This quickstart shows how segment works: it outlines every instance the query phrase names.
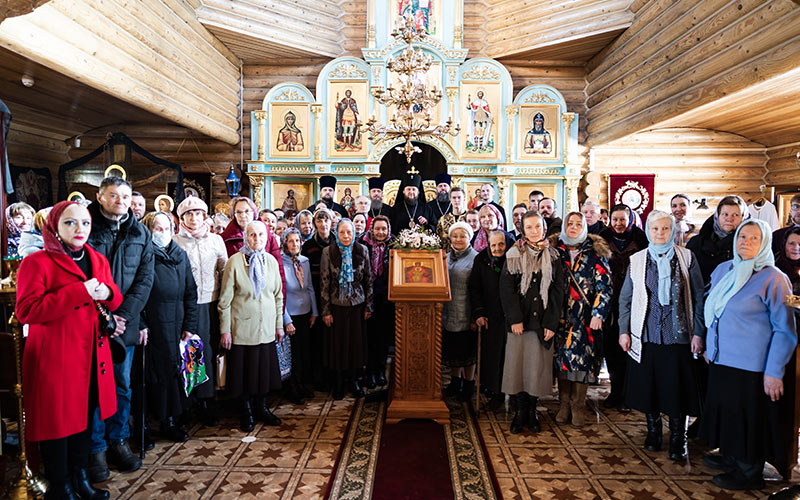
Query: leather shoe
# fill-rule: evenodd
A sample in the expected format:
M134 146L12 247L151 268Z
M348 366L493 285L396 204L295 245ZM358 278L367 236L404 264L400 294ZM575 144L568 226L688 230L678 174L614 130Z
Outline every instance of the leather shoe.
M124 440L114 440L109 443L108 454L108 461L113 465L121 472L132 472L138 470L141 466L141 460L135 455L131 451L127 441L123 439Z
M87 470L88 476L92 483L97 483L105 481L109 478L110 474L106 459L106 452L105 450L98 453L90 454L89 457L89 466Z
M146 427L144 433L144 451L150 451L154 449L155 443L150 432L149 427ZM141 431L137 429L133 429L131 440L134 448L138 449L141 444Z
M386 386L388 382L387 381L386 377L383 371L381 371L377 373L376 378L376 385L379 386Z
M363 388L361 386L358 380L357 379L353 381L352 393L355 398L359 398L364 396L365 392Z
M759 490L765 488L765 482L760 472L757 476L750 478L746 477L738 468L734 468L734 470L716 475L712 478L712 482L717 486L723 489L732 490Z
M45 500L80 500L80 498L74 491L68 481L67 483L60 485L56 485L50 484L44 496Z
M374 374L370 374L365 377L363 383L364 386L369 389L375 389L377 385L376 382L375 376Z
M256 415L258 419L268 426L280 426L282 421L277 417L271 412L267 403L267 398L263 396L260 396L257 401L256 408Z
M110 496L109 492L106 490L94 488L89 481L86 469L74 469L71 477L72 488L75 494L83 500L108 500Z
M244 398L241 403L240 424L240 431L247 433L254 431L255 423L253 413L251 405L249 398Z
M160 434L164 438L177 443L182 443L189 440L189 435L182 429L176 425L173 418L169 417L166 421L161 422Z
M736 469L736 464L733 458L721 455L708 454L703 456L702 463L708 467L717 470L728 472Z

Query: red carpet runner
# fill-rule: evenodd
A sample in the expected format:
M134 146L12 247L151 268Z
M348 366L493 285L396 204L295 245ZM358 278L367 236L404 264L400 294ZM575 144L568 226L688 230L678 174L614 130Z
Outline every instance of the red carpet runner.
M395 424L383 426L373 491L373 498L384 500L440 499L444 500L454 498L444 427L432 421L422 420L405 420Z

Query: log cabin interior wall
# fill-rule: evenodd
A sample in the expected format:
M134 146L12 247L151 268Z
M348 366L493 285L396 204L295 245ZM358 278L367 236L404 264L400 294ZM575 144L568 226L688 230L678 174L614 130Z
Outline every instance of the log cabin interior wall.
M706 199L709 211L696 212L696 220L702 220L709 215L723 196L730 193L740 194L746 201L755 201L760 195L759 186L763 184L766 173L767 153L764 146L739 135L703 129L676 128L644 131L592 149L590 164L592 171L586 175L587 185L586 194L592 198L599 199L602 205L610 207L615 203L608 198L607 174L642 174L653 173L657 175L655 185L656 192L655 208L669 211L670 198L677 193L685 193L693 200Z

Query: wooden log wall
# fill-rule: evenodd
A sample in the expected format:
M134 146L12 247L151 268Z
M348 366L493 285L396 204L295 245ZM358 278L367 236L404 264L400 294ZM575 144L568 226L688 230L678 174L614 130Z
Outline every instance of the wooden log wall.
M51 168L51 173L54 177L57 173L56 167L70 160L68 153L69 148L64 142L37 134L32 132L14 129L13 121L8 137L8 152L9 162L16 166L34 168L41 168L46 167Z
M766 178L769 185L776 186L785 190L800 190L800 164L798 160L797 154L800 154L800 144L791 145L767 149L768 160L766 166L767 173Z
M630 24L633 16L628 7L630 0L556 0L531 1L509 0L487 0L485 29L487 33L484 41L486 54L491 57L500 57L527 52L532 49L586 37L608 31L615 31L627 28Z
M746 200L753 200L760 196L759 186L764 183L764 177L767 173L767 154L764 146L738 135L710 130L682 128L650 130L638 133L602 146L593 147L591 151L591 166L593 170L587 174L586 196L599 200L604 207L614 204L608 200L608 190L606 174L628 173L633 174L657 173L655 184L656 192L655 207L668 211L670 198L677 193L686 193L692 200L706 198L708 206L713 210L720 199L727 194L738 194ZM697 212L697 220L710 216L709 212Z
M650 0L635 2L630 9L636 13L632 25L614 42L590 61L587 67L588 146L603 144L647 128L699 106L786 72L800 66L800 8L792 0L703 0Z
M231 144L239 142L239 59L201 25L190 6L179 0L52 0L31 14L5 20L0 28L0 45L95 88L175 122Z

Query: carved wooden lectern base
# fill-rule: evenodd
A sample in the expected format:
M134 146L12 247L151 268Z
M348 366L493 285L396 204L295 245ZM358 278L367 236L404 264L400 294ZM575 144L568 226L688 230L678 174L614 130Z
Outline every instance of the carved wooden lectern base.
M440 424L450 424L449 411L442 398L441 375L441 330L442 302L397 301L396 307L395 378L390 404L387 410L386 423L396 423L405 418L422 418L431 419Z

